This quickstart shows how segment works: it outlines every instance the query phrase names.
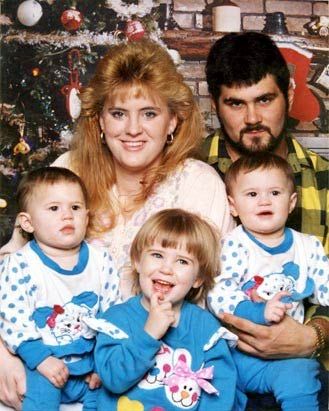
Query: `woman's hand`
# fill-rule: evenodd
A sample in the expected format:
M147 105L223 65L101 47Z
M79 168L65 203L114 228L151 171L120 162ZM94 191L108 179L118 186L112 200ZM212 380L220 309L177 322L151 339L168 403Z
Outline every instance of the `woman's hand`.
M231 314L225 313L220 315L220 319L227 324L233 327L232 331L239 336L238 349L251 355L267 359L272 359L296 357L306 357L311 355L314 350L316 343L316 333L311 327L301 324L293 319L289 316L285 316L280 323L267 326L259 325Z
M11 253L15 252L24 246L27 242L27 241L23 236L21 232L21 228L16 223L14 229L12 236L8 242L0 248L0 260L1 260L7 255Z
M7 405L21 411L23 398L26 390L26 379L25 370L22 361L16 356L10 354L4 346L2 342L0 342L0 356L1 360L0 371L0 401Z

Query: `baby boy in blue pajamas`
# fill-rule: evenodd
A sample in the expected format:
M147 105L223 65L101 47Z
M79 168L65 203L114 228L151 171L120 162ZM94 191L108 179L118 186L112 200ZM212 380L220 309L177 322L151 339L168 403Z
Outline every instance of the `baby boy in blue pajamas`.
M17 195L19 210L18 217L22 230L33 235L34 239L17 252L8 256L1 262L0 293L0 336L11 351L21 357L25 365L27 377L27 389L23 402L23 411L34 411L38 410L57 411L61 403L83 402L83 411L96 410L98 390L88 388L100 386L99 378L94 371L93 352L96 334L93 328L97 314L115 303L119 297L118 276L108 253L89 245L83 241L88 223L87 195L80 178L65 168L50 167L32 171L20 183Z

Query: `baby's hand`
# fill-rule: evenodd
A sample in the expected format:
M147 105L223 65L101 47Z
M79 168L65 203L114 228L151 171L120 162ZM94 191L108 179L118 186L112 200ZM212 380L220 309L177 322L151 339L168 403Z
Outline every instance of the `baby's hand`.
M98 375L99 374L93 373L88 374L85 379L85 382L88 383L89 387L89 389L93 390L99 388L101 385L101 381Z
M286 291L282 291L278 293L273 297L273 298L266 303L264 314L265 320L269 322L279 323L283 318L285 315L286 311L292 307L292 304L288 303L284 303L280 301L283 297L288 296L291 294Z
M69 376L69 372L67 367L62 360L58 359L55 357L49 356L37 366L37 370L51 382L55 387L60 388L64 386L67 381Z
M171 302L167 301L163 301L163 295L160 293L154 293L151 298L150 304L149 315L145 325L144 330L154 338L158 339L162 338L167 331L170 326L175 323L175 313L172 307Z

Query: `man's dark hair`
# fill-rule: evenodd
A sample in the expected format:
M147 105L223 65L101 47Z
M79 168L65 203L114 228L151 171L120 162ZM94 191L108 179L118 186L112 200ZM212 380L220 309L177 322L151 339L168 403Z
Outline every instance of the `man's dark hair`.
M269 36L261 33L253 32L245 32L241 33L232 33L228 34L216 41L210 50L207 60L206 67L206 76L209 92L216 104L220 95L220 91L222 84L228 87L237 86L250 86L256 84L269 74L274 76L277 85L285 97L286 102L288 102L288 92L290 77L289 69L279 49Z

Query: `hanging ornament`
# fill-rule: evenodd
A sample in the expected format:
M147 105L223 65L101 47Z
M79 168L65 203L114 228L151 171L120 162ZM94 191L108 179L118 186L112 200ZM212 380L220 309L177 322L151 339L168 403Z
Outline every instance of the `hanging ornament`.
M7 206L7 201L4 199L0 198L0 208L6 208Z
M38 77L40 75L41 71L39 67L36 67L32 69L31 72L33 77Z
M151 14L152 9L155 5L152 0L139 0L137 4L128 4L124 1L114 0L106 0L106 4L105 6L115 11L116 14L121 18L134 16L143 17L147 15Z
M125 32L128 39L132 41L136 41L141 39L144 35L145 34L145 30L142 24L139 20L128 20L126 25Z
M77 64L80 60L80 53L78 49L72 49L68 54L68 63L70 71L70 82L68 85L64 85L61 89L62 94L66 96L66 109L71 118L75 120L79 117L81 110L81 102L78 96L81 86L81 84L79 80L79 76L78 69L74 68L73 59L76 59Z
M22 123L19 127L19 131L20 135L19 142L14 146L13 151L14 156L25 155L29 153L31 149L29 145L24 137L24 133L25 123Z
M75 31L79 29L84 19L84 18L81 12L75 9L75 7L73 7L69 9L64 11L61 16L61 22L66 30L71 31Z
M20 23L26 26L33 26L39 21L42 16L43 13L41 5L38 2L34 0L26 0L20 4L17 10L17 17Z

